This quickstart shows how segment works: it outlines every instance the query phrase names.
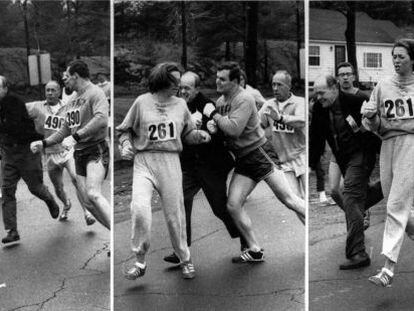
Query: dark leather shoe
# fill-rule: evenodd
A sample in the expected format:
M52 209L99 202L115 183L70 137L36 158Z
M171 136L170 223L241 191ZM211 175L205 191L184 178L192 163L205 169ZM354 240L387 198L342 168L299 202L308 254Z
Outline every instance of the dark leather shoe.
M180 259L178 257L175 253L173 253L169 255L164 257L163 260L167 262L175 264L179 264L180 263Z
M55 200L52 200L45 203L47 204L51 217L54 219L58 218L60 211L59 212L59 207Z
M339 268L341 270L347 270L356 269L364 267L369 266L371 262L369 256L366 254L356 254L345 262L340 265Z
M5 244L15 242L19 240L20 240L20 238L17 230L16 229L13 229L9 230L6 237L2 239L2 243Z

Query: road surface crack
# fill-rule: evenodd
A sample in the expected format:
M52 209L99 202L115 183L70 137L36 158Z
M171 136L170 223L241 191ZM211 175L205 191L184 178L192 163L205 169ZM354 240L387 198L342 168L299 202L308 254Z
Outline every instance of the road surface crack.
M104 243L104 247L100 249L97 250L84 264L80 269L81 270L86 270L90 262L100 254L105 251L109 250L109 242L105 242L107 243Z
M31 304L20 306L16 308L11 309L8 311L13 311L28 307L39 306L38 311L43 309L44 305L54 299L57 298L58 293L64 290L65 288L66 279L67 278L63 279L60 286L54 291L53 292L51 296L40 302L39 303Z

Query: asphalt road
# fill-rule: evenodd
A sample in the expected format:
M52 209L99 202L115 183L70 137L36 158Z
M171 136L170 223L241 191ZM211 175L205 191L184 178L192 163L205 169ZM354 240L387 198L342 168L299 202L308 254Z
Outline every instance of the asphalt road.
M130 224L128 208L130 199L125 197L127 192L123 191L121 195L115 197L115 211L118 215L115 227L114 245L115 249L114 286L114 300L115 310L158 310L179 311L192 310L262 310L304 310L304 273L305 251L305 229L296 216L281 204L273 195L264 183L260 183L246 203L254 225L257 236L265 250L266 262L258 264L231 264L231 257L239 254L239 240L231 240L223 225L213 214L202 192L196 196L193 209L193 244L191 248L192 257L196 270L196 278L192 280L182 280L180 269L172 267L161 259L172 251L163 214L159 208L155 208L153 212L151 247L147 259L148 268L145 276L134 281L124 279L122 272L124 262L132 265L133 259L127 260L130 256Z
M341 271L337 268L345 259L346 226L344 213L336 206L319 206L315 190L315 177L313 172L310 177L310 209L309 246L309 310L362 311L387 311L414 310L414 297L413 293L414 283L414 242L406 238L402 247L394 281L392 288L385 288L377 287L369 282L368 278L376 273L383 265L385 260L381 253L386 207L385 199L371 209L371 225L365 233L366 250L371 257L371 266L357 270ZM378 178L377 170L373 177Z
M83 213L75 195L75 190L65 172L65 187L72 202L72 208L67 222L60 222L51 218L46 206L42 201L31 195L24 183L20 181L18 185L17 197L18 211L18 228L21 238L20 243L7 247L2 245L0 249L0 310L20 310L24 311L45 310L63 311L76 310L83 311L110 310L110 258L108 254L110 237L109 231L98 223L88 227L85 223ZM108 199L110 192L109 181L105 180L103 190ZM50 190L53 188L45 173L46 183ZM1 237L5 231L1 230Z

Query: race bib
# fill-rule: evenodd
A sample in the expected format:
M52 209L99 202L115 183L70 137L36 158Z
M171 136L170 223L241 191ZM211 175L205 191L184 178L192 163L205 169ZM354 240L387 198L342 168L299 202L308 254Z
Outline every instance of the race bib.
M414 118L414 113L412 99L411 97L407 97L405 98L398 98L394 100L388 99L387 98L384 102L385 114L386 118L390 120L405 119L410 119Z
M176 126L174 122L175 121L168 120L157 123L152 123L148 125L148 138L151 142L166 141L176 139Z
M294 128L285 124L275 121L273 125L273 131L275 132L290 133L294 133Z
M66 115L66 121L68 125L69 128L72 128L80 126L80 111L79 109L75 109L75 110L68 111Z
M50 130L54 130L56 131L60 129L65 119L63 117L55 115L48 114L45 119L44 128Z

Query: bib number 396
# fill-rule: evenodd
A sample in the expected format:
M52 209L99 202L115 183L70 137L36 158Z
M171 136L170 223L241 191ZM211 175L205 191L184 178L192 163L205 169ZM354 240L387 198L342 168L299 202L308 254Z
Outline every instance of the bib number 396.
M80 110L76 109L78 110L72 110L68 112L67 111L66 120L69 128L71 128L78 127L80 124Z
M152 141L166 141L174 139L176 139L176 132L175 123L172 121L168 121L164 122L149 124L148 126L149 140Z
M414 118L414 113L412 100L409 96L409 98L403 98L405 99L399 98L395 99L395 101L388 99L384 101L385 112L387 120L388 119L409 119Z

